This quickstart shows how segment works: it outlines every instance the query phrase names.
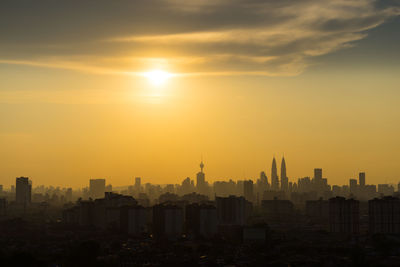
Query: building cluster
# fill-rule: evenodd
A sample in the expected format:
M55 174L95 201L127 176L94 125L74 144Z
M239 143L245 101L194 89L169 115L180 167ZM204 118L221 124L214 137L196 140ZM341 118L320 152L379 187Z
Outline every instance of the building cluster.
M156 238L179 239L184 235L196 238L212 238L224 228L239 227L244 227L252 213L252 204L243 197L217 197L215 201L197 201L193 202L188 200L167 201L148 207L141 206L133 197L110 192L106 192L103 198L92 200L79 200L76 204L63 210L63 221L68 224L92 227L103 230L108 229L112 229L136 236L151 234Z
M168 201L149 207L142 207L133 197L107 192L104 198L93 200L80 200L75 206L65 209L63 213L63 219L65 223L86 226L93 226L99 229L116 229L132 235L140 235L151 234L156 238L178 239L183 236L198 238L211 238L218 234L228 236L237 233L243 234L244 229L250 228L254 223L254 218L261 216L262 222L271 226L278 225L294 224L302 216L315 223L326 225L325 229L333 233L356 234L360 233L361 218L360 201L353 199L347 199L343 197L334 197L328 200L319 199L307 201L304 213L299 212L290 200L280 200L276 198L272 200L263 200L261 206L257 207L241 196L216 197L214 201L191 202L186 200ZM367 201L368 233L400 234L400 199L395 197L389 197L377 198Z
M32 211L46 212L52 206L63 210L63 222L85 226L93 226L98 229L115 229L134 235L150 233L156 237L176 238L183 235L209 237L225 231L230 232L245 226L258 215L262 217L262 222L274 225L296 222L299 214L304 215L313 222L326 226L331 232L344 233L360 233L360 225L367 219L369 231L375 233L400 233L400 200L396 197L400 194L391 185L381 184L377 186L366 184L366 176L364 172L359 173L358 179L349 179L349 185L330 185L319 168L314 169L314 176L299 178L296 183L288 180L285 158L282 158L279 175L275 157L272 162L270 178L262 171L259 178L235 181L216 181L212 184L207 183L204 171L204 163L200 162L200 170L196 176L196 181L186 178L180 185L170 184L162 186L148 183L142 185L140 177L136 177L133 184L126 187L114 188L106 183L106 179L90 179L88 187L78 190L40 186L33 189L31 180L26 177L16 178L16 184L8 191L0 187L0 216L6 216L10 214L26 214Z

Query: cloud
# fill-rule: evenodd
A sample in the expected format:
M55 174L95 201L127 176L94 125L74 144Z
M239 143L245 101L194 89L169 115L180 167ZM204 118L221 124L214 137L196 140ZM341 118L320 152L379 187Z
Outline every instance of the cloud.
M312 57L331 53L337 50L354 45L354 41L366 38L368 30L377 27L389 19L400 14L400 8L396 1L348 0L213 0L173 0L109 1L104 0L68 1L39 0L35 1L11 1L5 0L0 11L0 64L19 64L54 68L61 68L105 74L135 74L150 68L162 67L178 73L218 75L226 74L291 75L297 75L307 68Z

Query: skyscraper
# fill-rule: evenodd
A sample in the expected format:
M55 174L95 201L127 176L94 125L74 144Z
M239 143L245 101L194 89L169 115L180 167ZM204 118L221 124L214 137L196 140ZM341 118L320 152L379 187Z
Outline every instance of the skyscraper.
M337 197L329 199L329 211L330 231L336 233L346 233L351 234L359 232L359 220L360 216L359 211L359 201L352 199L346 199L342 197Z
M90 193L90 197L94 199L99 198L103 198L105 193L105 188L106 180L104 179L90 179L90 189L89 187Z
M243 192L244 196L247 201L254 202L254 196L253 181L251 180L247 180L243 182Z
M315 168L314 171L314 177L313 181L314 185L314 190L320 194L321 194L324 189L323 181L322 176L322 169L320 168Z
M352 194L356 194L357 192L357 180L355 179L349 179L349 183L350 193Z
M271 189L277 191L279 190L279 178L277 174L277 169L275 157L273 159L271 173Z
M366 182L365 177L365 172L360 172L359 175L359 183L360 187L365 187Z
M318 168L315 168L314 171L314 177L315 181L319 183L320 181L321 183L322 177L322 169Z
M264 171L263 170L260 174L260 180L263 185L269 185L268 178L266 175Z
M32 184L28 177L18 177L20 178L16 178L16 202L19 204L27 205L31 203L31 194Z
M286 191L288 191L288 178L286 172L286 165L284 157L282 158L281 169L281 190Z

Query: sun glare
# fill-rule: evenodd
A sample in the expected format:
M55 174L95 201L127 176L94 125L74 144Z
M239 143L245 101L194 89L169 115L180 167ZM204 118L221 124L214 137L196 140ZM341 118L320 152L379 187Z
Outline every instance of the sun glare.
M171 76L172 78L172 74L162 70L154 70L144 73L144 76L148 79L151 84L156 85L163 85Z

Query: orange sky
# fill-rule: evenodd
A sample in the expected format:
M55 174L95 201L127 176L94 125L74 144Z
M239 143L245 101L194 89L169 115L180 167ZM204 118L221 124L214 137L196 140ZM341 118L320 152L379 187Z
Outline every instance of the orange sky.
M60 1L59 7L53 3L16 6L15 2L6 0L0 12L0 25L10 25L0 31L0 184L7 186L14 184L17 176L31 176L34 185L87 186L89 178L104 178L115 186L132 183L135 176L141 176L144 183L179 183L188 176L194 179L202 155L205 162L206 180L211 181L223 179L256 179L262 170L269 176L272 157L276 155L279 167L281 155L285 155L290 182L300 177L312 176L313 168L320 167L331 184L345 184L360 171L367 172L367 183L398 183L400 179L400 152L399 63L398 34L400 7L391 3L365 0L283 2L254 0L250 4L245 1L199 1L161 0L108 2L99 0L95 9L86 2ZM160 85L153 85L143 74L153 70L162 70L174 75Z

